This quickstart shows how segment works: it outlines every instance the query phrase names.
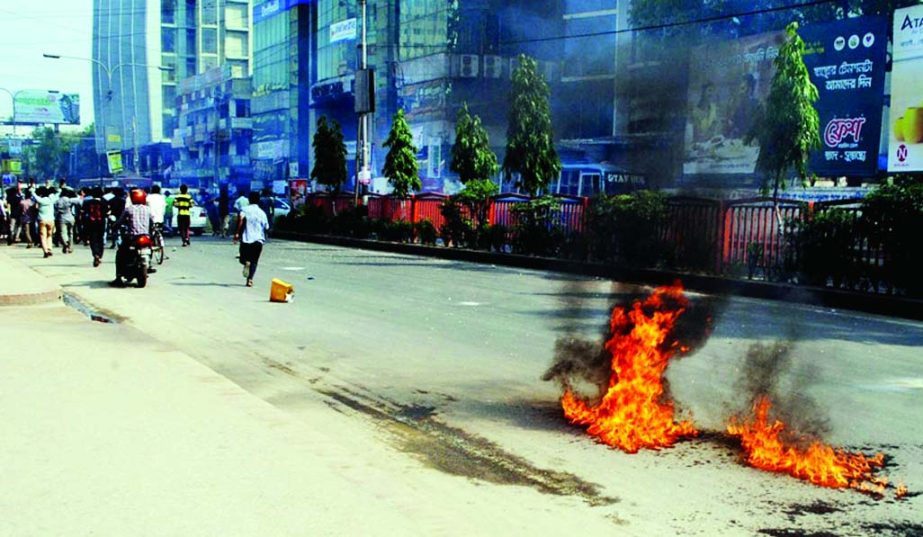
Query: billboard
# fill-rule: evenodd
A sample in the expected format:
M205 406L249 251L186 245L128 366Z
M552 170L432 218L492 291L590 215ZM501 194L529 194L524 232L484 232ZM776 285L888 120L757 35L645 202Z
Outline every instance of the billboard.
M774 72L773 61L778 55L785 34L778 32L772 32L728 41L700 46L692 49L685 135L683 173L688 176L703 175L749 175L754 173L759 150L757 144L747 145L743 139L751 127L755 111L768 93Z
M357 37L357 18L351 18L343 21L332 24L329 29L329 43L334 43L347 40L355 40Z
M923 5L895 10L893 24L893 42L891 86L891 98L889 134L888 172L910 172L923 170Z
M887 20L880 17L863 17L804 27L799 31L806 44L804 61L812 81L818 89L819 99L814 105L818 112L822 148L810 154L809 169L818 175L830 177L847 176L866 177L875 175L878 168L878 154L880 145L887 46Z
M14 111L16 122L23 123L46 124L69 124L76 125L80 123L80 100L78 94L67 94L58 92L42 90L24 90L17 93L14 100Z

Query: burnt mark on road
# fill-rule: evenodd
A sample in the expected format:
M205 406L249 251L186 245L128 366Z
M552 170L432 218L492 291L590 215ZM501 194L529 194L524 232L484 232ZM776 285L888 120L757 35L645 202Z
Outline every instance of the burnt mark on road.
M321 390L323 394L339 404L374 420L393 438L397 448L420 459L427 467L452 475L503 485L527 486L546 494L561 496L578 496L592 506L603 506L617 503L619 499L601 494L600 486L586 481L570 473L536 467L521 457L512 454L487 439L448 425L438 420L434 408L416 405L403 405L388 401L375 400L340 387L339 391Z

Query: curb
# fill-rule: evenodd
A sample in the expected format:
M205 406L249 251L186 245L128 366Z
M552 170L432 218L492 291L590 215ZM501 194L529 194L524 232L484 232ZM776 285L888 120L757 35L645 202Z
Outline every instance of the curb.
M728 295L849 310L923 321L923 300L884 295L874 295L827 288L724 278L714 276L649 269L635 269L595 263L453 248L448 248L325 235L304 234L295 232L274 231L273 238L437 258L442 259L590 276L632 283L660 285L681 280L687 289L708 294Z
M11 258L4 253L0 253L0 266L28 274L26 287L35 290L27 292L14 292L8 293L0 290L0 307L13 306L34 305L60 301L63 297L63 290L59 285L55 284L29 267Z

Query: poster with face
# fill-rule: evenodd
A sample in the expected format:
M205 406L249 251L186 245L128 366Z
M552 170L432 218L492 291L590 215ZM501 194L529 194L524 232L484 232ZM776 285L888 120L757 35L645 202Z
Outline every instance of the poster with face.
M893 24L893 63L892 67L888 165L888 172L911 172L923 170L923 5L895 10Z
M771 32L724 42L707 44L693 49L691 62L685 140L684 176L754 174L759 149L756 143L748 144L744 142L745 135L751 130L757 109L768 93L772 81L773 61L777 56L784 36L782 32Z

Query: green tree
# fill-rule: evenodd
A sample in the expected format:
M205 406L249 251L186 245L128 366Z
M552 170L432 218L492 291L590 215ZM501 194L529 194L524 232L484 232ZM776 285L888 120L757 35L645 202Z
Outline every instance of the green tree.
M50 180L67 175L70 152L70 143L48 126L34 130L32 136L34 143L34 151L31 156L30 168L33 175L40 180Z
M91 124L81 131L74 133L70 133L62 134L62 137L67 145L71 148L71 153L74 157L73 163L73 167L69 172L76 177L91 177L97 174L99 166L99 159L95 150L95 125Z
M338 122L334 120L328 123L326 116L321 116L318 120L312 144L314 151L314 166L309 177L324 185L336 195L338 195L342 186L347 179L346 148L341 128Z
M519 186L532 196L547 186L548 183L560 173L561 164L554 145L549 99L550 93L548 85L538 70L536 61L525 55L520 55L518 68L513 72L508 125L506 152L502 169L509 174L520 173Z
M466 103L457 115L455 142L452 149L452 161L450 169L459 174L459 180L465 186L458 196L458 200L469 208L470 214L474 217L478 232L482 232L487 222L490 198L498 193L499 187L490 179L499 169L496 156L490 148L488 135L477 115L471 116Z
M784 189L791 171L795 170L803 182L807 176L806 167L810 152L820 146L819 117L814 105L818 98L818 90L811 81L803 59L805 45L798 33L798 23L792 22L786 28L787 39L780 48L778 57L774 61L775 71L768 96L757 112L757 118L746 138L748 142L756 140L760 147L756 168L764 176L763 189L765 194L771 190L778 219L777 201L779 188Z
M407 198L414 190L422 189L422 183L418 175L418 164L416 158L417 150L414 146L411 132L405 118L403 109L399 109L393 118L392 126L387 139L383 145L389 148L386 158L383 171L393 188L394 195L400 198Z

